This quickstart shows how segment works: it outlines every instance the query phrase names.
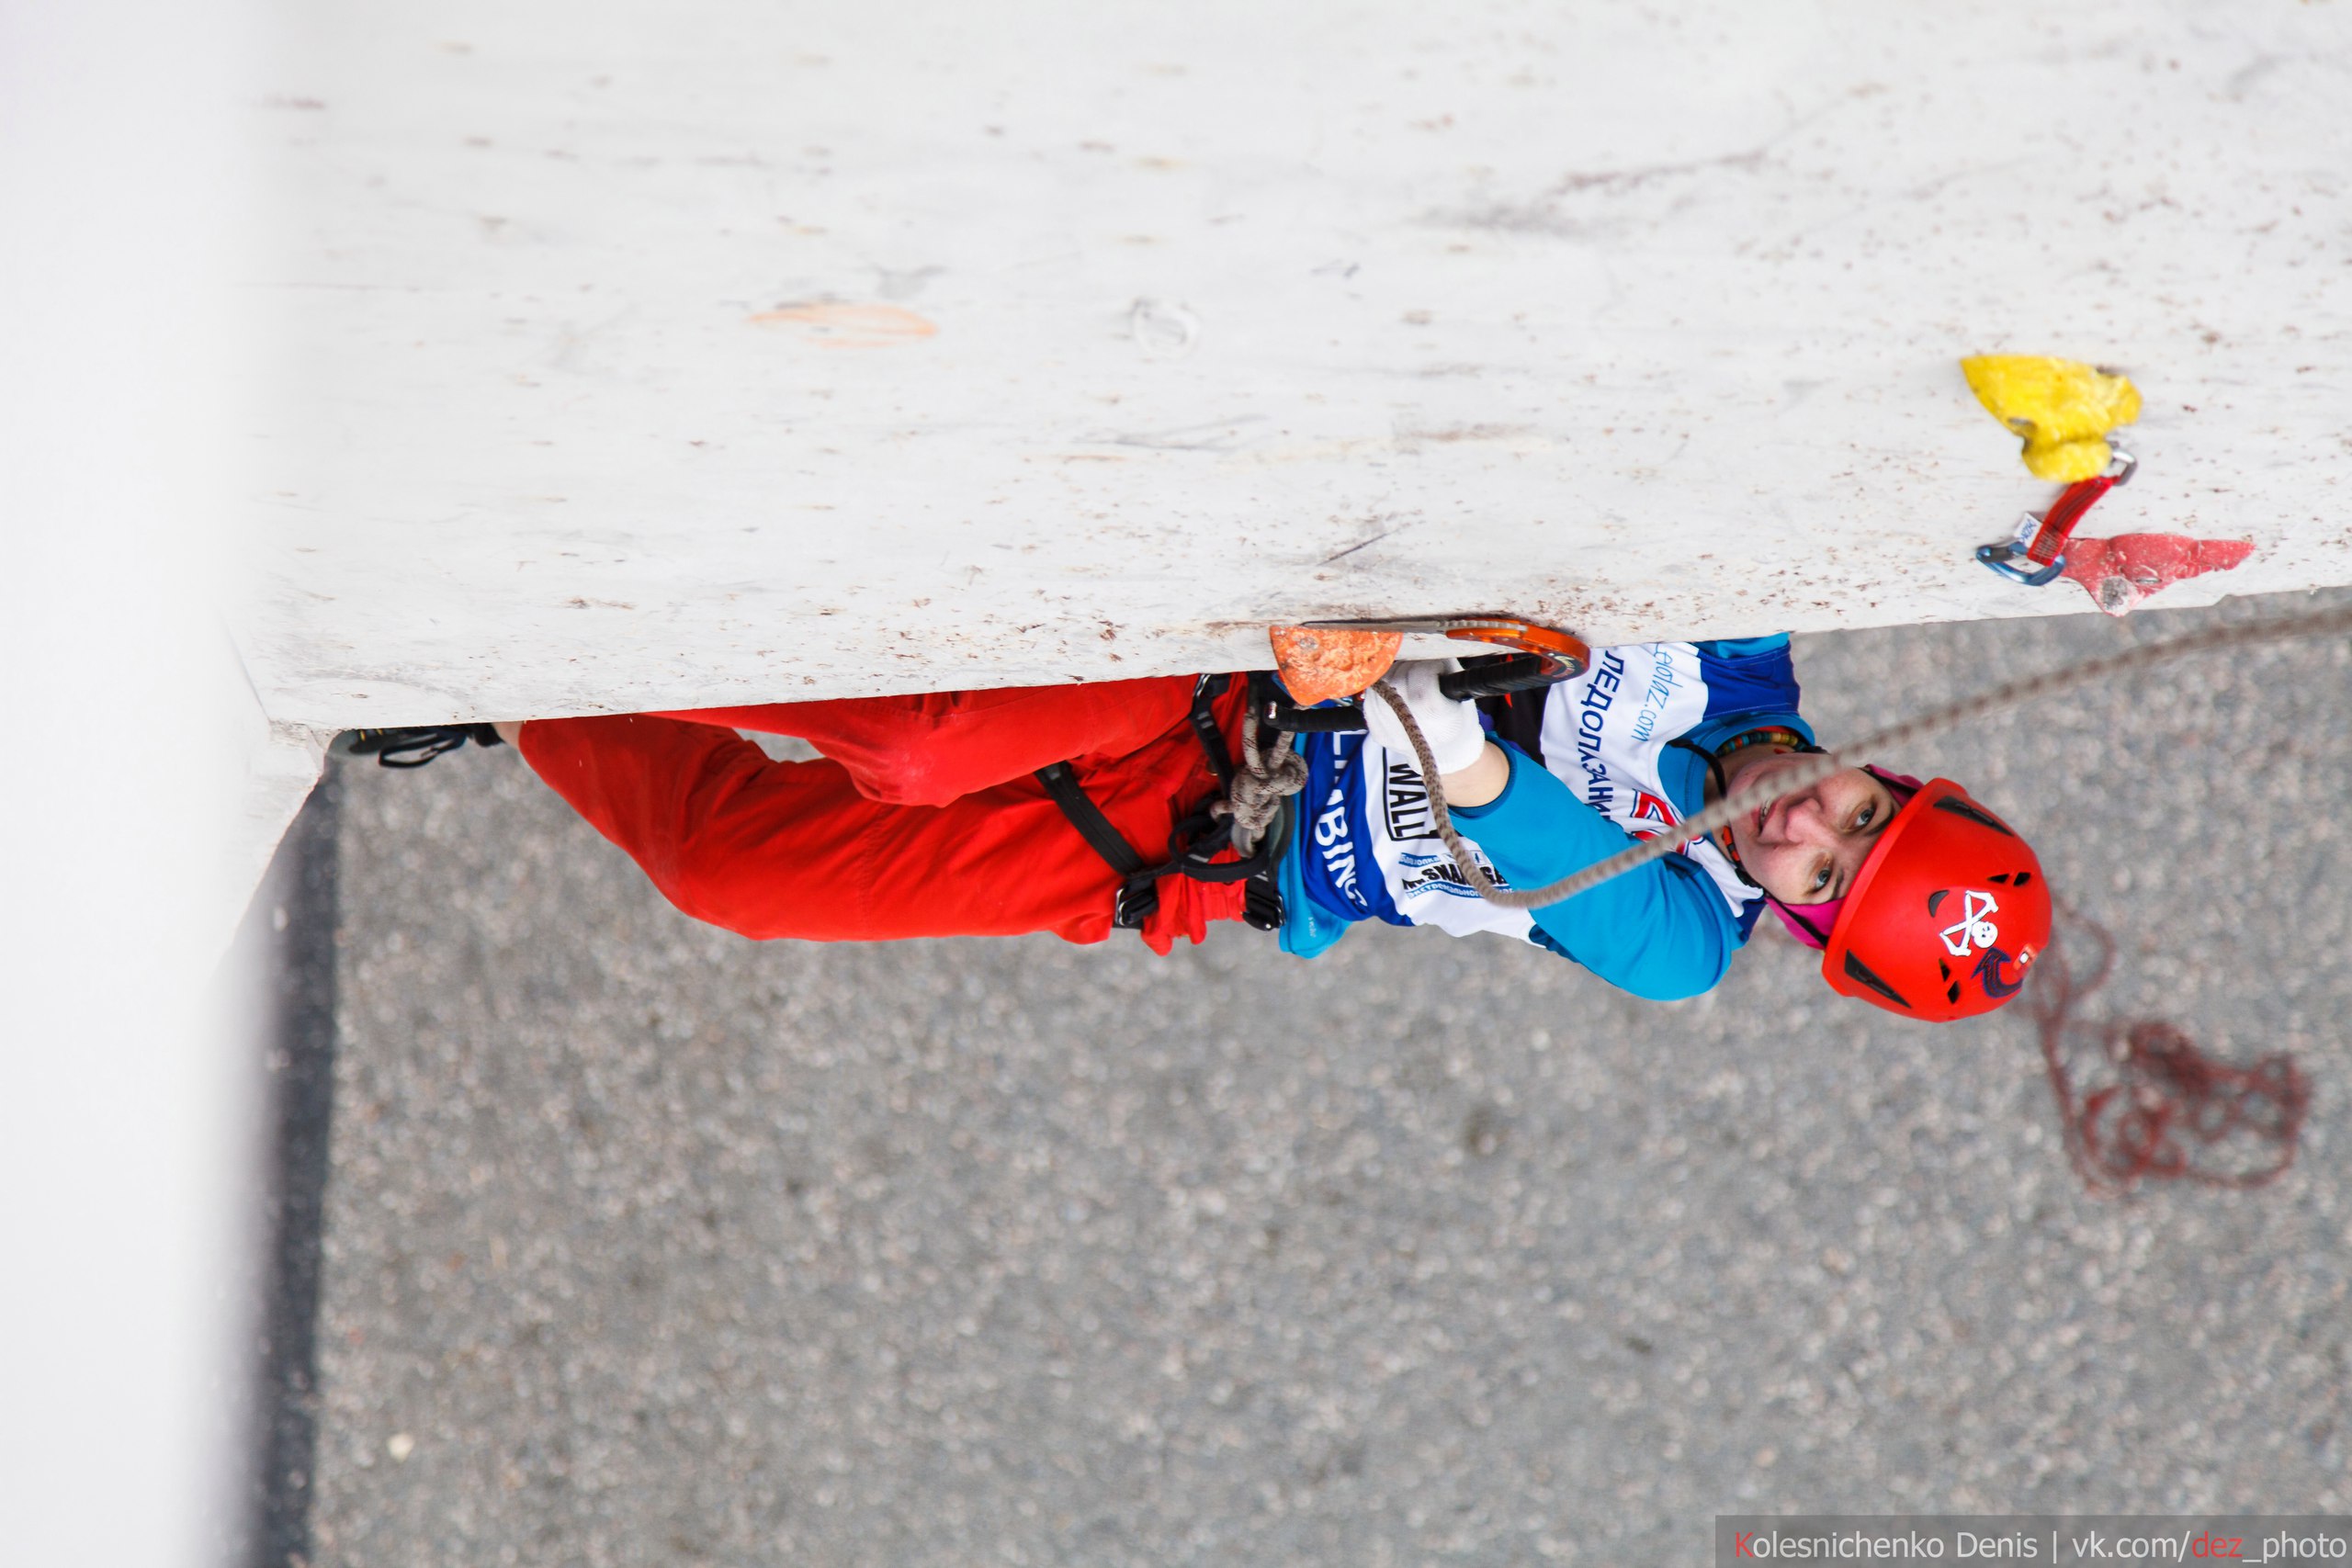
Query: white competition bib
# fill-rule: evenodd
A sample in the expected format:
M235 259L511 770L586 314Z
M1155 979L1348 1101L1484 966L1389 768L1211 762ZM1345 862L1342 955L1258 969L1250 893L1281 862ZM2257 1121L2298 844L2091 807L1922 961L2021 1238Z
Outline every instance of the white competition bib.
M1461 936L1488 931L1532 942L1534 926L1532 913L1487 903L1466 882L1436 831L1425 785L1410 753L1392 751L1367 737L1363 751L1364 818L1373 855L1396 910L1414 924L1433 926ZM1465 831L1476 863L1496 883L1510 886Z
M1618 646L1599 649L1584 675L1550 688L1544 708L1540 739L1547 770L1562 779L1588 804L1639 839L1655 838L1681 820L1663 784L1661 764L1668 742L1696 728L1705 717L1708 698L1696 649L1687 642ZM1707 871L1736 916L1760 895L1746 884L1713 840L1702 840L1684 844L1682 852Z
M1310 749L1310 798L1319 803L1304 823L1307 838L1303 875L1352 919L1381 918L1465 934L1485 931L1537 942L1533 915L1488 904L1467 884L1436 833L1426 787L1409 753L1393 752L1366 736L1358 750L1353 738L1317 737ZM1685 642L1597 649L1589 671L1547 692L1539 736L1546 767L1581 800L1636 838L1673 834L1681 818L1663 783L1662 765L1668 741L1698 728L1706 717L1709 696L1699 650ZM1758 897L1713 842L1685 843L1681 852L1707 872L1736 918ZM1500 883L1490 860L1465 830L1476 860Z

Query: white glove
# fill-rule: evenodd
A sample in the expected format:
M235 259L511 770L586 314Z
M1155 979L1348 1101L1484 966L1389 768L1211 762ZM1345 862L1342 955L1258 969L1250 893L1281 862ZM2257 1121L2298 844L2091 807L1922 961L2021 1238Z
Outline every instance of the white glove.
M1402 661L1392 668L1385 679L1405 700L1423 735L1441 775L1460 772L1476 763L1487 741L1475 703L1447 697L1438 689L1441 676L1460 668L1458 660ZM1376 689L1363 693L1362 703L1371 738L1407 759L1415 755L1411 743L1389 703Z

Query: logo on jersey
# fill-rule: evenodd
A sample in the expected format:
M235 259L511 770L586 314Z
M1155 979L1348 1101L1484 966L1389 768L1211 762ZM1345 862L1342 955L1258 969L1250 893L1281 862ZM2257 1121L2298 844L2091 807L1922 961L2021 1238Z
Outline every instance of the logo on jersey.
M1634 839L1648 840L1661 836L1657 829L1645 829L1635 824L1653 821L1662 827L1674 827L1680 821L1668 802L1662 797L1646 791L1635 790L1633 807L1625 826L1626 832ZM1698 838L1683 841L1685 848L1702 842Z
M1383 790L1384 818L1389 839L1399 841L1437 836L1426 785L1415 766L1391 756Z
M1394 895L1400 903L1428 891L1462 898L1476 900L1480 895L1449 857L1408 853L1401 858L1402 879ZM1481 855L1476 856L1481 868L1497 886L1508 889L1511 885Z
M1660 796L1645 791L1635 790L1631 817L1625 826L1626 832L1634 839L1648 840L1661 836L1657 829L1633 825L1641 822L1656 822L1664 827L1677 826L1680 820L1668 802ZM1686 851L1706 841L1701 838L1684 840L1680 847Z
M1999 907L1992 894L1970 889L1964 894L1962 916L1960 921L1942 930L1940 936L1948 951L1956 958L1967 958L1973 949L1993 950L1999 938L1997 929L1986 917L1997 912Z
M1314 818L1311 833L1316 853L1311 862L1330 898L1318 901L1351 919L1363 919L1373 908L1359 876L1359 848L1351 818L1350 785L1358 762L1356 750L1336 745L1330 753L1330 770L1324 808Z
M1665 828L1674 826L1678 819L1668 803L1661 797L1646 791L1635 790L1627 831L1634 837L1645 840L1658 836L1657 830L1629 825L1639 822L1655 822Z

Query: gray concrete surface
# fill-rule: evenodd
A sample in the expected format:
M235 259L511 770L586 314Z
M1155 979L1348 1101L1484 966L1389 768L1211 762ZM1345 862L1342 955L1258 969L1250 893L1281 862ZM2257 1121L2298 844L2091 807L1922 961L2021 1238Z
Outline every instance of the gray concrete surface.
M1238 926L1166 962L1125 941L761 947L687 921L506 753L461 753L420 773L346 773L341 1054L328 1226L317 1558L345 1564L1542 1563L1701 1562L1718 1510L2352 1510L2352 1201L2347 1201L2346 765L2352 765L2352 668L2346 647L2295 646L2210 661L2002 718L1915 760L1961 775L2032 829L2053 880L2125 940L2117 1006L2166 1011L2223 1055L2292 1048L2316 1086L2301 1162L2281 1185L2252 1195L2160 1187L2121 1204L2086 1198L2066 1168L2030 1028L2009 1017L1931 1031L1831 997L1792 944L1761 941L1714 995L1676 1007L1636 1003L1537 951L1367 929L1308 966ZM1883 631L1802 640L1809 711L1833 738L1982 682L2207 619L2207 614Z

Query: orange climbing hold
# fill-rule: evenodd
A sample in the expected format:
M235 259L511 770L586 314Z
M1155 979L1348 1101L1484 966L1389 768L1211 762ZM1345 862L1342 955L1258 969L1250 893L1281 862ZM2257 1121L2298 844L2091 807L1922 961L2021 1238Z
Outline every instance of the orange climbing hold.
M1293 701L1302 706L1363 693L1387 672L1401 647L1402 634L1395 631L1353 630L1321 627L1280 626L1270 628L1269 637L1279 674Z

